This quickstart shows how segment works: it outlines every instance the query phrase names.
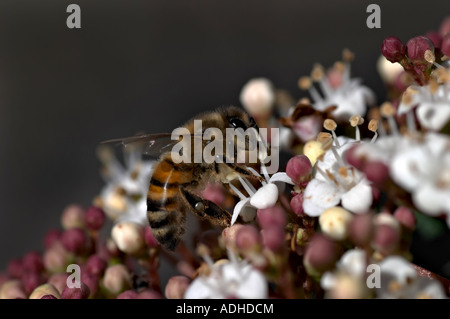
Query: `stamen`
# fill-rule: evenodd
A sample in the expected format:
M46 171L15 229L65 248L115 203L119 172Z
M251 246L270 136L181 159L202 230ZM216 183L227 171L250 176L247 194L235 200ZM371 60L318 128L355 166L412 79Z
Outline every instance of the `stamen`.
M345 62L350 62L354 60L355 56L355 54L347 48L345 48L342 53L342 57Z
M330 133L322 132L318 135L317 141L322 144L322 149L327 150L331 149L332 152L337 161L340 166L345 166L343 159L341 157L338 153L336 149L332 144L333 139Z
M250 196L253 196L256 192L256 190L250 182L238 175L238 178L244 188Z
M369 122L368 127L368 129L373 132L374 132L374 135L371 141L371 143L374 143L376 140L378 136L377 130L378 128L378 120L373 119Z
M207 265L212 269L213 265L214 267L214 262L210 255L209 254L209 250L207 246L203 244L199 244L197 248L197 254L201 256L204 260Z
M382 116L386 117L388 121L389 126L391 130L394 135L399 135L398 127L394 118L395 113L395 109L393 105L389 102L386 102L382 104L380 108Z
M298 84L299 88L303 90L308 90L314 101L319 102L323 100L321 96L314 86L313 87L312 82L310 78L306 76L299 78Z
M315 63L317 64L314 64L311 74L311 77L313 81L318 82L324 77L324 70L322 65Z
M347 178L348 174L347 173L347 168L343 166L339 168L338 172L341 177L346 178Z
M320 132L317 137L317 141L322 144L322 148L325 152L326 151L332 146L332 143L333 139L331 134L329 133L324 132Z
M424 54L424 58L428 63L432 64L438 68L444 68L443 66L435 62L435 54L430 50L426 50Z
M337 125L335 121L331 119L326 119L323 124L324 128L330 131L331 131L331 133L335 142L336 147L340 148L340 145L338 141L337 136L335 132Z
M232 183L229 183L230 188L235 192L235 194L239 196L240 200L243 200L248 198L241 192L240 191L240 190L235 187Z
M350 123L352 127L355 127L356 131L356 140L359 141L360 141L360 131L358 126L364 123L364 119L359 115L353 115L349 120Z
M267 169L263 163L261 166L261 167L263 174L266 179L267 183L269 183L270 177L268 173Z

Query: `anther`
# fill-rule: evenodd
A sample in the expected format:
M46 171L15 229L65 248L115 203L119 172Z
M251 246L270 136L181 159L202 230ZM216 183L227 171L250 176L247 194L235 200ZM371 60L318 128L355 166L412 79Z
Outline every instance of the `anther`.
M311 74L311 77L313 81L318 82L323 79L324 75L324 70L322 65L318 64L314 64Z
M368 129L373 132L374 132L374 135L371 141L371 143L374 143L376 140L378 136L377 129L378 131L378 120L374 119L373 119L369 122L368 127Z
M345 62L350 62L354 60L355 56L353 52L346 48L345 48L342 53L342 57Z
M394 135L398 135L399 133L397 125L395 121L394 116L396 111L394 106L389 102L385 102L381 105L380 109L382 116L386 117L388 121L390 129Z
M349 121L352 127L355 127L356 131L356 140L359 141L360 141L360 131L358 126L364 123L364 119L359 115L352 115L354 116L350 117Z
M330 119L326 119L323 124L324 128L330 131L331 131L331 133L335 142L337 148L338 147L339 149L340 145L338 141L337 136L335 132L336 128L337 128L337 124L334 120Z
M298 87L303 90L307 90L311 87L312 83L311 79L305 75L298 80Z

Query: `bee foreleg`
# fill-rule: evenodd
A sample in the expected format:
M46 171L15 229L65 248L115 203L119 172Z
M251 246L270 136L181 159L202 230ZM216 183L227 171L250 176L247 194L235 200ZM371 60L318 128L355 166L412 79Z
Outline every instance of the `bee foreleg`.
M248 169L246 167L237 165L233 162L227 162L226 158L224 157L223 157L221 162L217 163L216 162L216 167L221 165L225 165L235 173L243 177L249 178L256 179L261 182L261 181L265 181L264 177L256 175ZM233 180L235 178L231 178L234 176L230 176L229 180ZM233 174L228 174L231 175Z
M231 217L232 217L230 213L214 203L199 196L189 191L184 187L180 185L180 193L183 200L190 210L201 218L205 219L214 225L225 227L229 226L231 222Z

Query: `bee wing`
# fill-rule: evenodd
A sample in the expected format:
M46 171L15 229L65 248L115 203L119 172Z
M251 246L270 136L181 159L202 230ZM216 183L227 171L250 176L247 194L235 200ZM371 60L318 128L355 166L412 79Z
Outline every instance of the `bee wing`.
M159 157L163 153L171 150L172 147L178 143L179 143L179 139L171 140L172 134L170 133L158 133L156 134L146 134L123 138L106 140L101 143L104 144L119 144L125 148L130 147L138 147L142 149L142 153L151 157ZM200 139L203 137L195 135L194 134L193 138Z
M120 145L125 148L130 147L138 147L142 149L142 153L146 155L152 156L158 156L163 153L170 150L179 140L171 140L171 133L160 133L158 134L146 134L123 138L113 139L107 140L102 142L102 144L113 144Z

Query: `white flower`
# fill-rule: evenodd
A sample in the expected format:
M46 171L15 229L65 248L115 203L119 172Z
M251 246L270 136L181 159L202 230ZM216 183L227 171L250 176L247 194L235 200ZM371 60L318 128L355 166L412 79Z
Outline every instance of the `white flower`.
M322 288L327 291L330 298L363 298L368 296L369 292L367 288L365 277L366 273L366 253L360 249L353 249L346 252L337 263L334 271L325 272L322 277L320 283Z
M238 261L234 257L230 256L231 261L223 262L212 264L212 260L206 260L210 268L210 272L208 276L201 275L194 280L187 289L184 297L187 299L221 299L233 297L244 299L264 299L268 297L268 284L263 274L245 261Z
M399 256L389 256L380 263L381 273L381 285L379 289L376 289L377 298L388 299L413 299L424 298L437 299L446 298L445 292L441 284L437 281L422 277L419 277L416 271L408 261Z
M338 119L345 120L355 114L365 115L368 106L375 104L375 94L367 87L362 85L360 79L352 79L350 75L350 63L337 63L335 67L330 71L333 76L339 78L338 84L330 84L330 78L324 75L324 71L320 65L316 65L313 69L312 74L312 79L318 83L322 93L321 95L312 84L303 88L307 88L313 101L312 106L319 111L323 111L332 106L338 106L332 113L333 117Z
M414 204L419 210L432 216L437 216L445 212L450 213L448 207L448 203L450 196L450 139L448 136L434 133L429 133L423 136L423 141L418 140L408 148L397 153L393 158L390 169L391 176L395 182L403 188L411 193Z
M240 214L244 221L249 221L255 218L257 209L265 209L274 206L277 202L279 193L283 191L285 183L295 185L285 172L274 173L270 178L264 165L261 166L266 180L262 182L262 186L257 190L244 178L238 176L240 182L247 192L249 196L246 196L230 183L229 185L233 190L241 199L236 205L234 209L231 224L233 225ZM259 176L261 175L251 168L249 168L255 175Z
M303 207L306 214L314 217L318 216L325 210L341 203L345 209L355 213L365 213L372 204L372 190L368 181L363 174L352 167L346 165L343 160L342 156L356 141L342 136L333 140L334 144L325 154L323 160L316 163L316 175L308 184L305 190Z
M398 114L401 115L407 113L411 110L416 107L416 113L418 121L424 128L435 131L441 130L450 120L450 82L439 84L431 80L431 83L425 86L419 86L413 85L408 88L403 95L403 97L398 109Z
M102 190L100 194L100 204L107 215L114 221L128 221L137 223L144 226L148 224L146 213L146 198L148 190L148 186L153 167L153 162L142 160L141 156L142 152L139 148L129 149L125 149L125 166L120 163L112 153L110 149L104 148L99 151L99 156L104 166L102 174L107 184Z

